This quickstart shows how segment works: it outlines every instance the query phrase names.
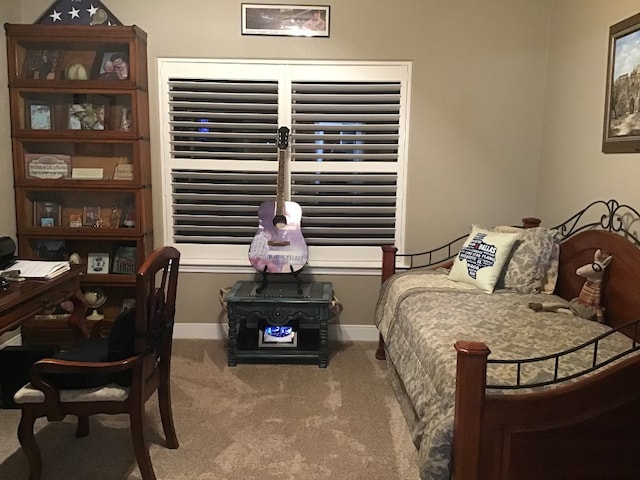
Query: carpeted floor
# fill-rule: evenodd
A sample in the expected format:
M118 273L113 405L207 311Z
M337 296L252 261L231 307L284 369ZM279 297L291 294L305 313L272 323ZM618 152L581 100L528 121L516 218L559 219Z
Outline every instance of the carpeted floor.
M172 385L174 415L180 446L179 450L167 450L164 445L155 396L147 403L148 437L153 464L159 480L296 480L321 479L344 480L417 480L416 453L386 376L384 363L374 359L375 343L355 343L331 344L329 367L324 370L312 365L242 365L232 368L226 367L226 351L223 341L175 340ZM39 420L37 438L42 451L44 475L42 480L100 480L141 479L133 454L127 416L94 416L90 436L80 440L74 437L75 423L73 417L57 424ZM0 480L27 479L28 469L16 437L20 410L0 410Z

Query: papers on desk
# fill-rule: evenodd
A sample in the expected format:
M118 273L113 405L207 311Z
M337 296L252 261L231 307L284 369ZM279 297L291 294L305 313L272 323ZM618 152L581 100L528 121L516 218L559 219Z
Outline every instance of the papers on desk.
M18 270L20 277L30 279L47 280L58 276L71 269L68 261L44 261L18 260L6 271L13 271Z

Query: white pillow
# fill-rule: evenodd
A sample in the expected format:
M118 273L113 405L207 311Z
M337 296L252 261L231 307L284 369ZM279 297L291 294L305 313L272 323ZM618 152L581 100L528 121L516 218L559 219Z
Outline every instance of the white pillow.
M508 258L518 237L518 233L509 233L495 232L473 224L471 232L454 261L449 277L450 280L469 284L489 293L492 293Z

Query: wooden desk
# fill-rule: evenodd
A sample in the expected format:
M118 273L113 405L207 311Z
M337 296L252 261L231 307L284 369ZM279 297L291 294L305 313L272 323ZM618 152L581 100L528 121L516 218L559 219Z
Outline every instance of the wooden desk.
M11 282L8 290L0 291L0 334L16 329L26 320L30 319L33 315L42 313L46 310L52 308L64 300L70 299L74 304L74 309L68 321L68 325L82 336L88 337L89 333L83 322L86 306L80 287L80 275L83 269L79 266L72 266L71 270L50 280L44 281L27 280L23 282Z

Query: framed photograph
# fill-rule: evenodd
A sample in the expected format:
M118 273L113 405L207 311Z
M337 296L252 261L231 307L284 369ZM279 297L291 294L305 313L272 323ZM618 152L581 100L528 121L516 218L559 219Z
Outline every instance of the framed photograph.
M329 37L330 11L330 6L304 5L290 5L254 4L242 3L242 35L274 35L320 37Z
M28 178L47 179L45 180L54 179L69 178L71 173L71 158L69 155L57 154L38 154L24 153L25 167L25 177Z
M92 78L103 80L127 80L129 77L129 61L127 52L117 51L107 51L99 53L96 57L96 62L93 68Z
M84 206L83 209L83 213L82 222L84 226L100 226L101 221L100 212L101 210L99 206Z
M105 130L106 105L102 104L78 103L76 104L70 104L68 110L68 129L75 130Z
M87 273L94 274L109 274L109 253L89 253L88 256L87 269Z
M61 70L61 62L62 56L60 50L35 49L31 49L26 52L22 76L24 79L49 80L59 78Z
M26 128L34 130L50 130L53 128L52 119L52 104L48 102L36 101L29 100L25 102L26 104L26 110L25 114L26 122Z
M636 47L640 40L640 14L636 14L610 27L606 87L605 109L602 151L606 153L640 153L640 116L638 112L640 108L640 50Z
M112 266L112 272L120 274L135 274L137 270L136 265L136 247L128 246L121 246L116 249Z
M51 201L37 201L33 203L33 210L34 226L41 227L56 227L61 225L61 207L59 203Z
M54 260L58 261L67 259L68 257L66 242L63 240L36 240L36 250L38 258L45 260Z

